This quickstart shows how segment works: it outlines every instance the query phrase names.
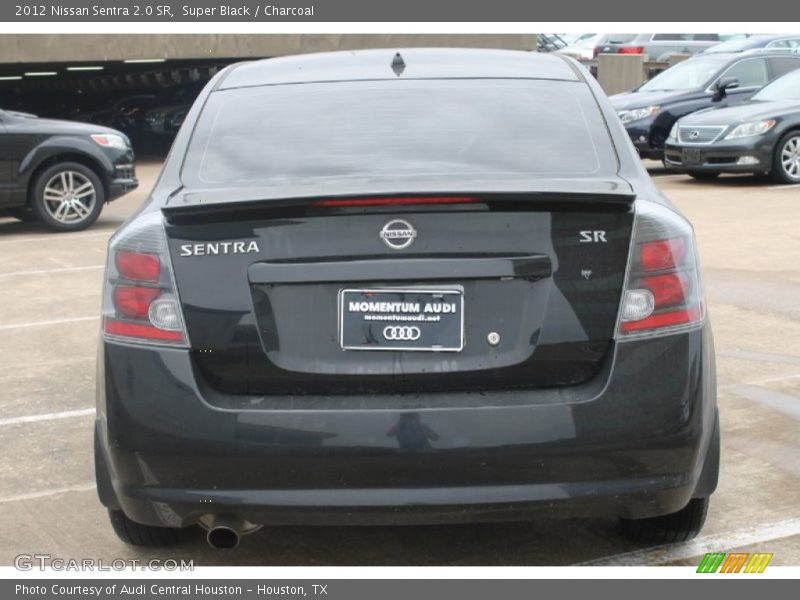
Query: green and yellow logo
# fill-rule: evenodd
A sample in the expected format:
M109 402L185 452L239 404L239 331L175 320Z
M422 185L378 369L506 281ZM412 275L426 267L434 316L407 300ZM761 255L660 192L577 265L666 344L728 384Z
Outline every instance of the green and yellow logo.
M763 573L773 557L773 553L706 553L697 569L696 573Z

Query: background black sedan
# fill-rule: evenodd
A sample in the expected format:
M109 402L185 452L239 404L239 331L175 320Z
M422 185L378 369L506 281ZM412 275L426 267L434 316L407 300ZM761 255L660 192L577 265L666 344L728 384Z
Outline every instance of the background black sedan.
M717 106L727 106L741 103L769 82L795 69L800 68L800 54L787 53L731 53L703 54L687 60L668 69L633 91L612 96L611 101L639 153L643 158L662 159L666 139L673 125L678 118L702 109Z
M135 176L134 155L128 138L118 131L103 126L59 120L40 119L31 114L5 111L0 110L0 215L5 214L25 220L37 219L51 229L59 231L76 231L91 225L98 217L105 202L112 200L137 187L138 183Z
M713 178L723 172L771 173L778 182L800 183L800 69L784 76L765 87L746 102L734 107L701 111L680 119L673 128L666 144L665 157L667 164L686 171L691 176L702 179Z

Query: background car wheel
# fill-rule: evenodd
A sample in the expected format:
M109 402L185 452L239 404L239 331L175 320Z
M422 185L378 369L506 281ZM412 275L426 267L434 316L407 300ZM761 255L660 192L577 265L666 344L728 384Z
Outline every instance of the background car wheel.
M709 181L715 179L721 174L717 172L695 171L687 171L688 175L695 179L702 181Z
M105 200L105 192L102 184L95 172L80 163L64 162L45 169L37 178L33 186L30 205L37 218L48 227L57 231L77 231L86 228L97 220Z
M800 131L792 131L783 136L777 144L773 161L773 166L772 175L775 180L780 183L796 184L800 183Z
M658 545L688 541L696 536L700 531L705 521L709 502L709 498L698 498L691 500L685 508L677 512L659 517L631 520L623 519L621 523L623 535L634 541L649 545Z
M171 528L146 525L135 522L130 519L120 510L109 510L109 517L113 528L119 539L129 545L145 547L160 547L174 545L187 540L195 528Z

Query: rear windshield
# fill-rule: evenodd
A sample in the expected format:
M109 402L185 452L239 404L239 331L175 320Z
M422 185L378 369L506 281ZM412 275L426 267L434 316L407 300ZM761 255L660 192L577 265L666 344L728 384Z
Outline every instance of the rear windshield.
M184 162L183 181L189 187L285 186L323 184L345 180L380 181L397 186L405 179L440 177L458 180L608 175L616 172L616 158L603 120L586 83L556 81L456 79L452 80L391 80L279 85L217 91L211 94L200 116Z

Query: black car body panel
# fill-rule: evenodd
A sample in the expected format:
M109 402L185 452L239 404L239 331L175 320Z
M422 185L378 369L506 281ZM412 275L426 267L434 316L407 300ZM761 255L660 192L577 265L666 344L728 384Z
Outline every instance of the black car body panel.
M360 214L356 211L266 219L257 224L247 215L220 228L218 218L208 225L167 225L178 290L184 303L187 328L194 345L215 351L195 354L198 368L219 391L273 394L286 394L495 389L579 383L593 374L607 351L615 323L623 273L611 265L626 262L632 216L626 205L580 207L568 213L526 212L524 198L469 211L399 211L393 207L391 216L405 218L419 232L413 253L400 256L376 237L389 218L386 213ZM469 310L486 315L494 311L491 320L467 321L466 339L479 339L488 326L509 340L500 352L486 354L484 346L470 345L456 356L442 355L438 361L428 356L404 356L402 372L383 356L342 352L337 341L337 294L344 281L353 288L388 287L409 280L434 287L460 283L470 303ZM261 250L256 263L252 254L181 257L181 248L202 240L205 244L233 239L255 240ZM502 260L478 270L487 260L525 258L539 255L547 259L548 273L516 276L503 268ZM597 255L573 233L577 230L606 230L605 255ZM212 278L227 292L208 307L207 279ZM337 230L345 220L349 237L332 245L326 232ZM294 275L287 281L274 272L282 265ZM498 294L506 298L491 311ZM244 285L242 272L248 272L249 285ZM549 264L558 266L556 274L550 274ZM526 381L527 369L536 384ZM408 265L408 277L399 272Z
M702 311L691 323L660 335L619 333L620 301L639 260L640 237L668 235L670 224L647 220L654 211L677 225L690 245L691 229L653 185L597 83L569 60L550 55L486 51L402 50L328 54L263 61L231 67L212 80L189 112L149 201L111 241L98 365L96 444L99 495L104 504L139 523L173 528L206 521L210 514L232 514L253 524L328 524L425 523L527 518L532 513L648 517L680 511L692 498L707 498L716 486L714 353L710 326ZM256 127L214 143L203 121L221 98L247 98L258 86L285 87L293 94L329 80L331 91L395 89L396 94L428 85L431 98L453 79L492 79L492 86L474 85L477 96L534 78L530 89L567 89L575 98L588 92L586 129L605 153L593 174L498 174L476 160L474 174L458 172L464 164L454 161L448 174L408 173L387 177L373 164L357 166L358 177L321 170L340 158L322 155L298 178L271 175L263 181L203 181L203 157L219 154L208 144L260 140ZM342 343L342 295L347 289L375 295L410 288L416 293L445 290L463 297L463 347L417 351L382 348L354 350ZM134 321L120 314L115 294L130 287L121 273L120 252L157 252L163 272L148 275L167 303L181 308L172 330L153 329L152 315ZM393 248L382 234L396 219L407 223L411 245ZM135 341L119 333L144 330L175 342ZM432 148L423 144L413 156L393 159L408 166ZM395 156L391 147L374 151L379 167L383 154ZM461 138L455 148L472 148L472 140ZM370 122L363 109L355 123Z
M120 132L102 126L76 122L37 118L31 115L0 111L0 209L24 206L28 201L29 186L34 175L43 166L55 160L75 160L91 167L100 178L105 188L107 201L113 200L137 187L138 183L135 173L133 150L102 147L93 141L90 136L94 134L111 134L123 136Z
M714 53L707 55L703 54L688 60L701 61L709 57L720 62L713 75L694 88L688 90L642 91L636 90L612 96L610 100L618 112L650 106L659 106L658 113L625 124L625 128L641 157L659 160L663 158L666 139L674 123L682 117L706 108L722 108L739 104L747 100L762 87L746 85L727 89L724 95L717 94L713 87L732 67L746 61L764 61L767 77L763 83L771 81L794 69L800 68L800 54L776 53L750 55L745 53Z
M525 518L529 511L552 515L652 516L677 511L692 497L712 491L698 488L715 421L713 355L709 332L700 332L614 346L605 369L588 383L559 390L497 392L488 397L480 392L394 396L363 395L273 399L257 397L230 409L211 405L201 388L188 351L133 348L106 343L100 356L99 433L113 477L114 491L107 490L131 518L143 523L171 526L191 524L208 511L241 514L255 524L352 524L448 522ZM130 379L131 370L149 375Z

